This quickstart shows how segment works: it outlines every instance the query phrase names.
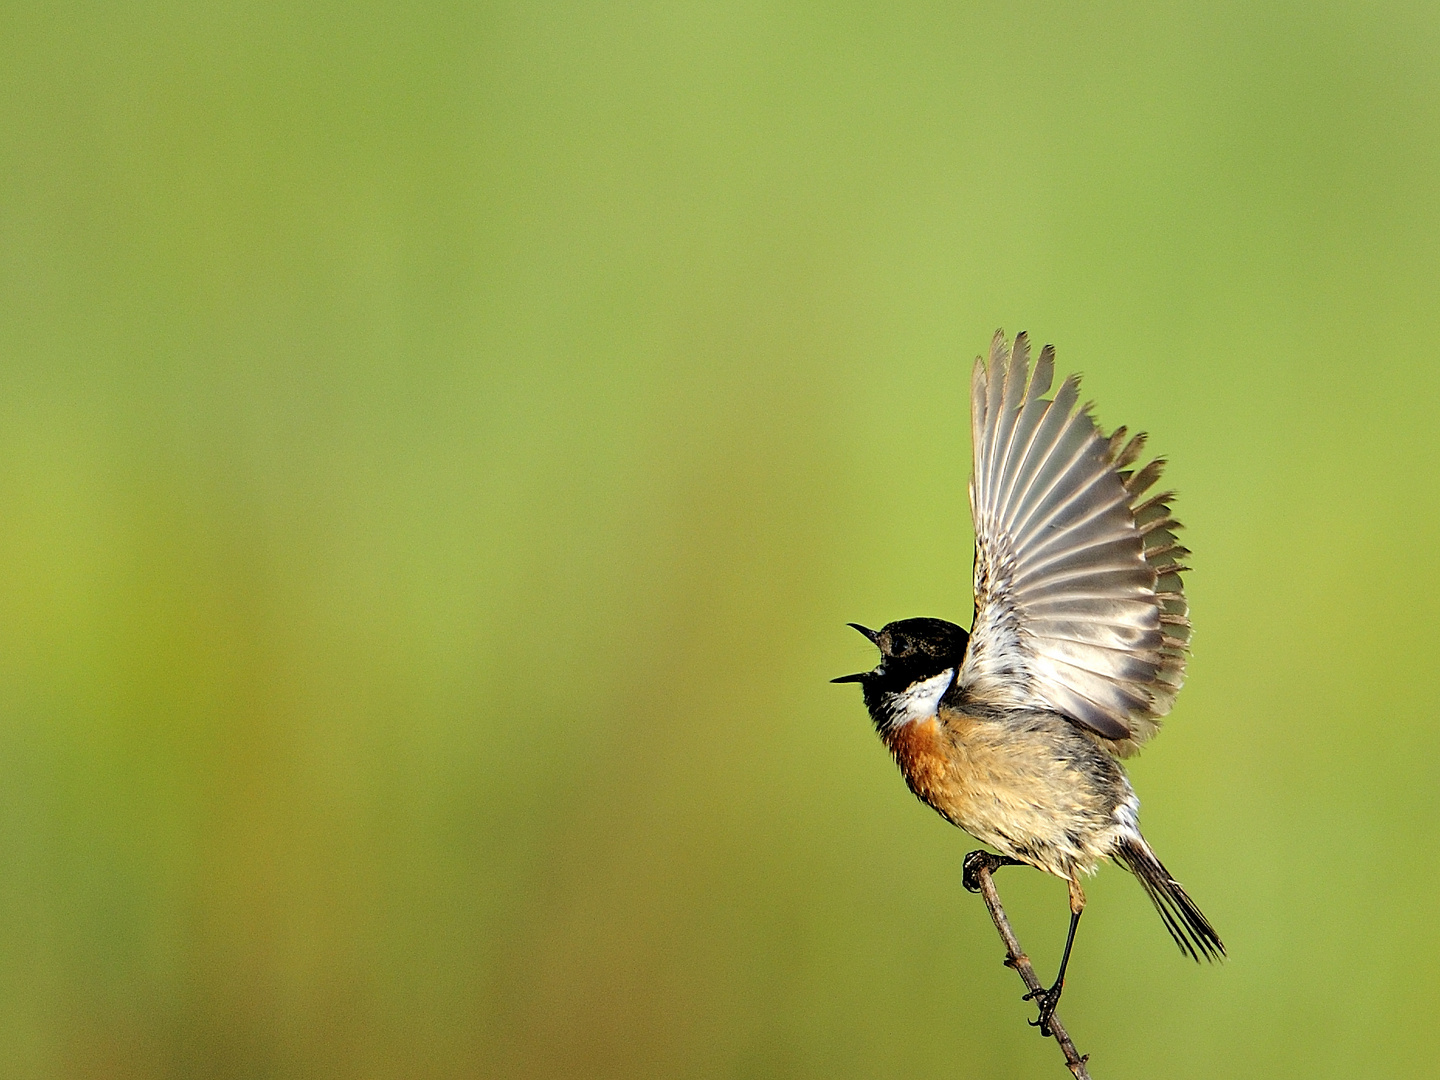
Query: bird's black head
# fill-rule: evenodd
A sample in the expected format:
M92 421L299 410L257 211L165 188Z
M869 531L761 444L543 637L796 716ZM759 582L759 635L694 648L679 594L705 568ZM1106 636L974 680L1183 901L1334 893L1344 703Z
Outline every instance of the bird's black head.
M890 623L877 632L856 624L849 624L875 644L881 651L881 661L873 671L839 677L832 682L861 682L865 702L877 727L883 732L928 712L933 713L935 705L948 687L963 661L968 643L968 634L964 629L948 621L932 618L913 618ZM948 672L951 678L940 678Z

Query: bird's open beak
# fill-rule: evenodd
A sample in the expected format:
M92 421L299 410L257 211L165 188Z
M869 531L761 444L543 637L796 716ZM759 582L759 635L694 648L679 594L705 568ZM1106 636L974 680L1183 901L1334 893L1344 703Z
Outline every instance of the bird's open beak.
M878 632L872 630L859 624L853 623L847 624L866 637L873 644L878 644ZM834 683L862 682L870 673L866 672L847 675L831 680Z

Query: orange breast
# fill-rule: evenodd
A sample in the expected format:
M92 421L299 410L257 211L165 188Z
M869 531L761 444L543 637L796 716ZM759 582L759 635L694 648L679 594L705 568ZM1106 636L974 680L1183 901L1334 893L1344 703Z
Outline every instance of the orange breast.
M885 735L885 740L911 790L929 805L936 808L948 801L945 797L949 781L949 763L946 751L946 742L935 717L926 720L907 723Z

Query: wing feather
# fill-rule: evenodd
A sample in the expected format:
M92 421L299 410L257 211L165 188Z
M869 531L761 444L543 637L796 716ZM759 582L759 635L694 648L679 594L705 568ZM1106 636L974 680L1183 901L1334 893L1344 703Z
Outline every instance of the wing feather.
M996 337L992 339L990 373L986 409L986 417L984 465L984 489L988 497L993 492L996 473L994 462L996 457L996 443L1005 421L1003 413L1004 382L1009 360L1013 353L1013 349L1008 349L1003 334L997 333Z
M993 704L1056 710L1102 737L1117 754L1129 754L1154 733L1184 681L1190 627L1181 574L1189 551L1177 542L1169 492L1146 496L1164 472L1163 458L1132 468L1144 450L1148 436L1118 428L1108 437L1099 432L1087 406L1078 408L1078 376L1068 376L1048 399L1054 377L1054 349L1046 345L1030 371L1028 338L1021 333L1010 347L997 331L988 362L977 357L972 377L972 435L974 456L969 498L976 531L975 612L968 652L956 683L964 695Z
M1028 339L1022 332L1017 337L1007 365L1001 415L996 432L992 462L991 490L1000 494L1011 474L1010 460L1013 453L1021 418L1021 406L1029 373L1028 360L1029 352Z

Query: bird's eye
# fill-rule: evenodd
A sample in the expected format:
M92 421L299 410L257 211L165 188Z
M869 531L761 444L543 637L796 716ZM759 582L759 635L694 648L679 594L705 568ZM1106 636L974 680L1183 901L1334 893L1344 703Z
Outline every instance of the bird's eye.
M891 655L897 657L906 657L913 653L914 649L912 643L908 638L900 636L892 636Z

